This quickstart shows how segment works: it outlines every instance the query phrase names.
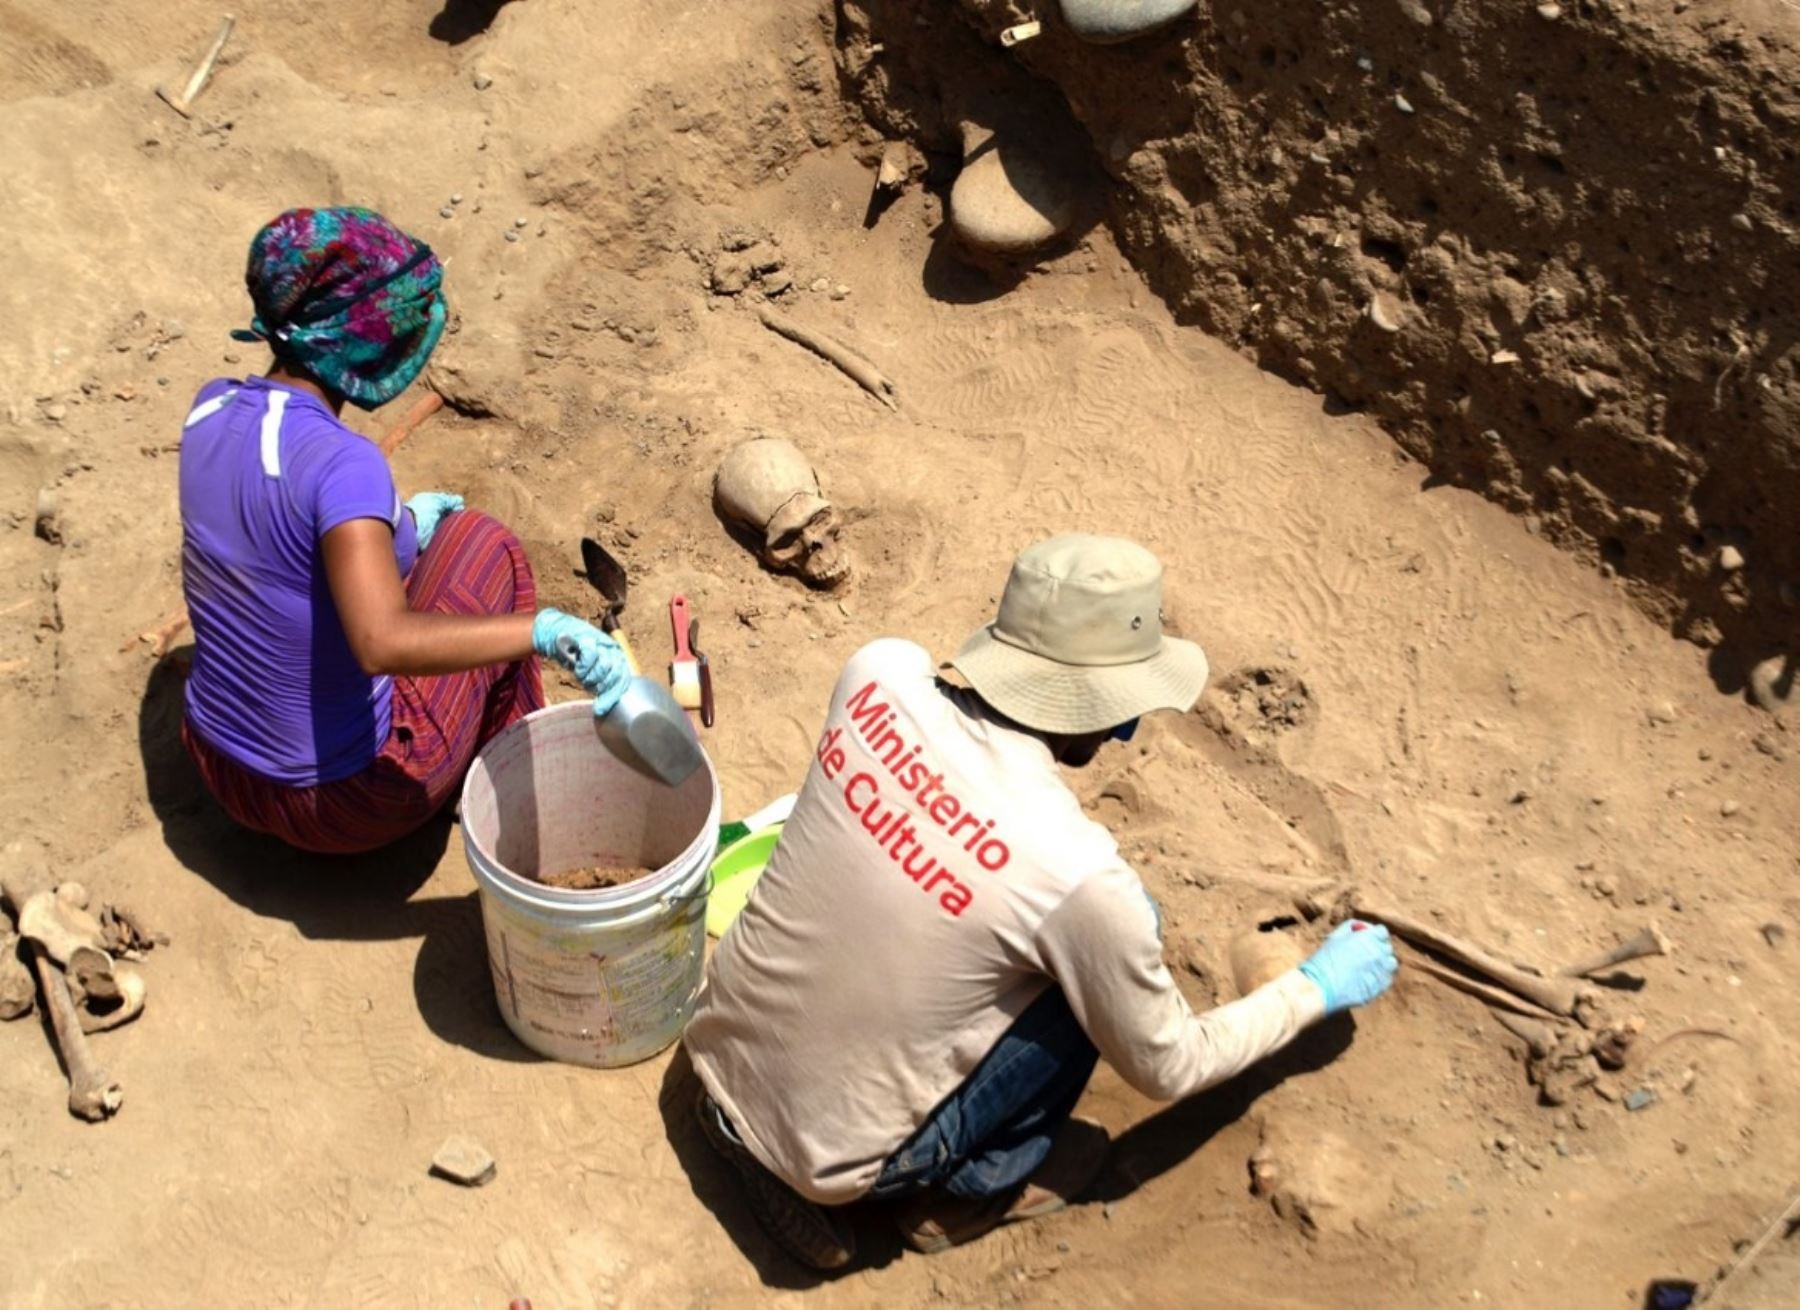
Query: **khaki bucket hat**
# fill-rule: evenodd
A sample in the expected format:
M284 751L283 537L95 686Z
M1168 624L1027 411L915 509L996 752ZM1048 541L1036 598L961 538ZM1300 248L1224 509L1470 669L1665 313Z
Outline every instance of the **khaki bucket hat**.
M1150 551L1127 539L1070 533L1030 546L1014 562L994 622L971 635L951 663L987 702L1015 722L1039 731L1076 734L1103 731L1159 709L1190 710L1206 686L1209 663L1198 644L1165 636L1162 630L1162 564Z

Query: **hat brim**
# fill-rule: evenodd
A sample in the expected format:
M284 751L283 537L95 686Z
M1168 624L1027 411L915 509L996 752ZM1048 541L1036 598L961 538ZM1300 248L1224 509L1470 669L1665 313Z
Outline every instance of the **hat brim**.
M1190 711L1205 689L1210 669L1204 653L1196 643L1164 636L1159 653L1147 660L1123 665L1079 666L1060 662L1001 641L988 626L971 635L951 663L982 698L1008 718L1037 731L1076 734L1104 731L1157 710Z

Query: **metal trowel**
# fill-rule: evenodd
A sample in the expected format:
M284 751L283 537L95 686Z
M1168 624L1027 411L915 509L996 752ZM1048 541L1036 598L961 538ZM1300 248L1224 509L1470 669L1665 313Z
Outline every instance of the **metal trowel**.
M665 686L656 680L634 675L616 706L596 720L599 737L613 755L635 770L672 788L681 785L700 767L704 757L688 717ZM559 640L559 648L572 663L579 654L572 640L566 637Z

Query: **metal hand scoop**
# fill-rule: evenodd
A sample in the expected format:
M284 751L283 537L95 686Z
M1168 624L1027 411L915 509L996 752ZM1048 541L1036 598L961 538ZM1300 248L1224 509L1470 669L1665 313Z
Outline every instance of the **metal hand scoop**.
M671 787L679 786L699 768L704 758L688 717L665 686L646 676L633 677L616 705L596 721L600 738L613 755L634 769ZM579 654L573 641L565 637L558 641L559 650L572 662Z

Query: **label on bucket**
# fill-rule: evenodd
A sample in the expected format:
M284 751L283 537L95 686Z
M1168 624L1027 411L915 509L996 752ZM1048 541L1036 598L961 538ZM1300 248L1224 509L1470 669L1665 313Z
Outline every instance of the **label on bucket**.
M634 929L554 931L541 921L517 916L483 898L489 957L498 1003L509 1026L532 1048L559 1060L601 1066L624 1065L656 1054L676 1039L690 1014L700 982L704 943L704 901L691 903L670 916Z

